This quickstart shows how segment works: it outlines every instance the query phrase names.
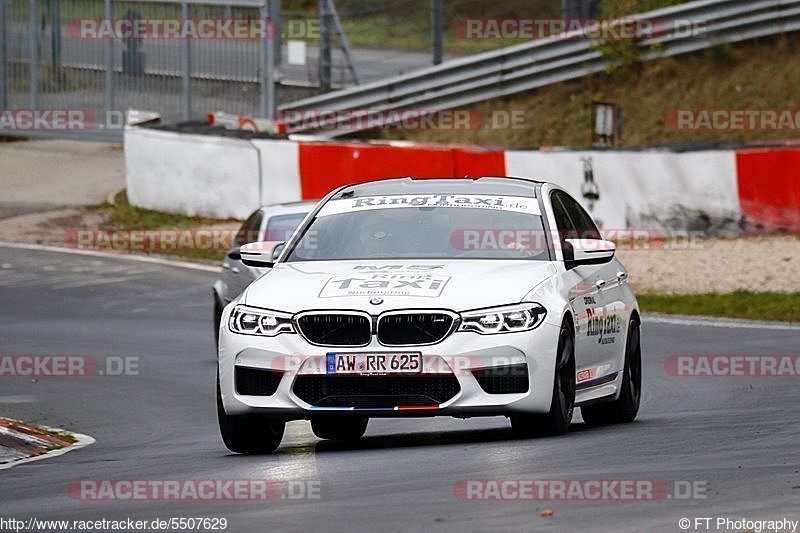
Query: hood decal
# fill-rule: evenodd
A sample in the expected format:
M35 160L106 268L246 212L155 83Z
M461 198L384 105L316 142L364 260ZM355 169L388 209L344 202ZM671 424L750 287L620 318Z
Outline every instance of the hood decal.
M395 265L387 265L386 267L354 268L355 272L331 277L326 282L319 294L320 298L360 296L405 296L438 298L452 277L430 272L431 267L427 267L423 270L416 270L412 268L399 268Z

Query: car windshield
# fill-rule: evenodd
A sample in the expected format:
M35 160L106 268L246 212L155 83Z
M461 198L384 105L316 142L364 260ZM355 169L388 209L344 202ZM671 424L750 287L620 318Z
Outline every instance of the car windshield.
M288 262L373 259L507 259L550 260L536 198L483 195L392 195L331 200L322 208L288 256Z

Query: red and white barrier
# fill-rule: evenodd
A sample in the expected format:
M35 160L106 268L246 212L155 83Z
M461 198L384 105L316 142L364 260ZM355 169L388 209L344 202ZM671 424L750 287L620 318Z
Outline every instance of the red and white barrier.
M606 228L694 229L717 233L738 233L743 228L752 229L800 231L800 148L678 152L662 151L556 151L508 150L446 145L424 145L404 142L386 143L303 141L224 138L130 127L125 134L125 146L128 196L135 205L191 215L244 218L259 205L322 197L337 186L379 178L405 176L432 177L522 176L559 183L589 208L595 218Z
M732 233L738 230L740 214L736 183L735 154L731 151L703 151L679 153L659 151L572 151L552 152L530 151L507 151L506 156L506 174L512 176L527 176L557 183L588 207L598 224L606 228L692 229Z
M745 222L750 228L763 229L769 231L784 230L800 232L800 148L782 148L780 149L754 149L737 151L736 155L738 192L741 210Z
M237 139L200 135L182 134L144 128L135 128L125 134L125 162L128 199L134 205L162 211L179 213L191 216L205 216L219 218L242 218L254 210L251 206L259 204L260 182L258 173L259 163L259 153L251 144Z

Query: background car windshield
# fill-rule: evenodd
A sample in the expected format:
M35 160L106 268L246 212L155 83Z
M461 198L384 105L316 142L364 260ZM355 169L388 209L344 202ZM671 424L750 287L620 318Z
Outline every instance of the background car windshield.
M264 240L269 241L288 241L294 232L303 220L307 213L298 213L294 214L274 216L269 219L266 229L266 235Z
M540 215L501 210L448 207L402 207L348 212L317 217L305 232L302 239L294 248L288 258L289 262L306 261L410 258L419 259L457 258L472 259L510 259L549 260L549 255Z

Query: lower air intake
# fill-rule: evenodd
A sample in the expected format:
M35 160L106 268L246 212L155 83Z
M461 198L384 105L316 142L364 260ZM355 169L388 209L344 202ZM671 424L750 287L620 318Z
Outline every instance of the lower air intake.
M272 396L276 392L282 377L282 372L244 367L235 367L235 386L237 394L255 396Z
M297 377L293 390L298 397L310 405L324 407L388 408L403 406L429 406L442 404L453 398L461 390L457 379L454 375L411 376L325 376L312 375Z
M527 363L519 364L475 370L472 372L482 389L489 394L523 393L529 391L529 381Z

